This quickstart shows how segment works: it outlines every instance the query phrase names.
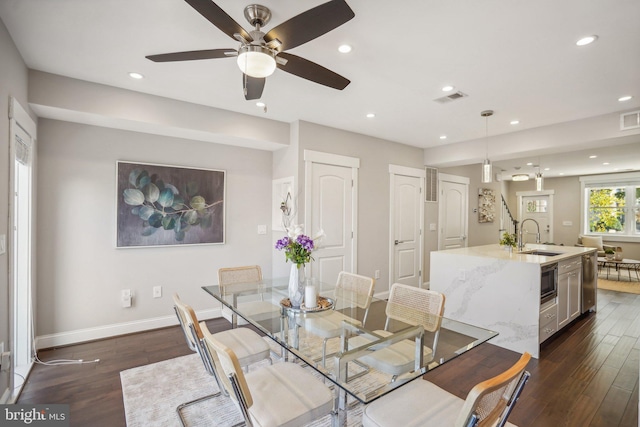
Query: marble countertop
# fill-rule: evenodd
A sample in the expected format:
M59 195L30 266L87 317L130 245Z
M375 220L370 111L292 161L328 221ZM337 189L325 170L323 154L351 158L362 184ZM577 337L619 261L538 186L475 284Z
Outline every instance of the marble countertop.
M534 250L540 250L558 253L559 255L553 256L535 255L524 253L519 253L515 248L511 254L498 244L479 246L438 251L444 253L493 258L503 260L509 260L519 262L533 263L543 265L549 264L584 254L595 252L597 248L533 244L527 244L523 250L523 252Z

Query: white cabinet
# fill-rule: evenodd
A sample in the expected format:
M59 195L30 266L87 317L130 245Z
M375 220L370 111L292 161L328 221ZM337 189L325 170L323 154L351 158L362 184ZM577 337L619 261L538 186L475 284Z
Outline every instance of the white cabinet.
M560 329L579 316L581 311L581 257L575 257L558 263L558 284L557 311L558 329Z

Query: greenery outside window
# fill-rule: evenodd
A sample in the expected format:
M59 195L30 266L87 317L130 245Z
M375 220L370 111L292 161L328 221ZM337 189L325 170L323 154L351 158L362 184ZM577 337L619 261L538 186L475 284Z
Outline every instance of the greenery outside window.
M580 178L583 189L583 219L582 230L583 234L600 235L609 240L628 240L633 241L640 240L640 174L624 174L584 177Z

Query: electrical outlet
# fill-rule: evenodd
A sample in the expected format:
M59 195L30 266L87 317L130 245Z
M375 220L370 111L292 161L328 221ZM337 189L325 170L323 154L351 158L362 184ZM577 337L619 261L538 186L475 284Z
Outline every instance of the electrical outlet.
M162 286L154 286L153 289L153 298L161 298L162 296Z

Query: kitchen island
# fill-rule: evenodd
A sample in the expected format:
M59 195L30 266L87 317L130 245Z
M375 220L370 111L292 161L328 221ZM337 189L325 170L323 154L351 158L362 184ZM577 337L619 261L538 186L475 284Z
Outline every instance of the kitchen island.
M430 288L446 294L445 315L450 318L497 331L499 335L489 342L520 353L527 351L538 359L540 343L555 333L581 313L582 299L581 261L583 255L588 254L595 257L596 248L572 247L529 244L521 252L540 251L548 255L538 255L527 253L510 252L497 245L490 245L431 252ZM558 265L557 296L541 304L541 274L547 267Z

